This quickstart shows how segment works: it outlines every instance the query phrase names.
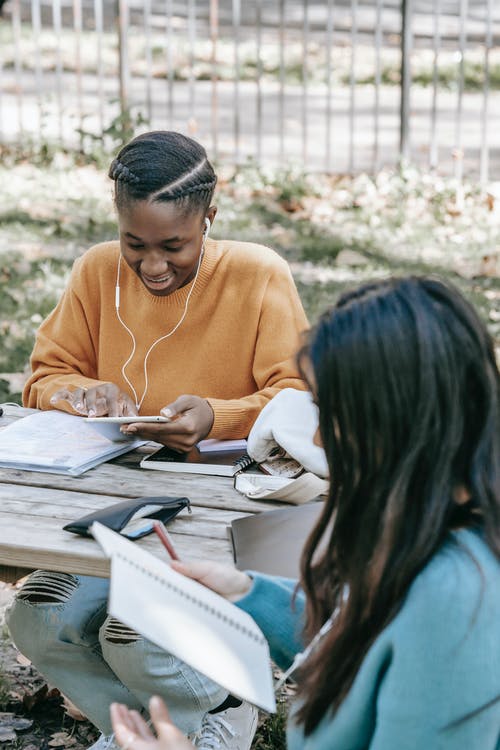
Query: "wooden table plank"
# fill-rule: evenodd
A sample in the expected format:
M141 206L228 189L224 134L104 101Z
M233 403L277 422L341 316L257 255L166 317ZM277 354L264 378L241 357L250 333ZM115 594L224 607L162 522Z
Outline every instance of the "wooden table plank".
M78 518L94 510L114 504L128 498L161 495L189 497L193 506L193 515L184 511L168 526L181 559L209 559L233 564L232 552L227 532L232 520L246 515L282 507L282 503L249 500L234 489L232 478L142 470L138 465L144 452L152 449L150 445L93 468L79 477L0 468L0 577L11 579L29 569L39 568L86 575L109 576L109 564L97 542L63 531L62 527L67 521ZM155 534L135 542L164 559L166 554ZM0 418L0 429L34 410L6 407L4 417Z
M232 478L186 474L180 474L158 471L137 469L121 466L117 463L106 463L92 469L78 477L68 477L61 475L0 468L0 484L13 484L35 486L58 489L71 487L71 490L76 492L118 496L122 499L153 495L185 496L189 498L193 505L202 505L208 507L237 510L241 512L256 512L269 510L270 502L251 500L235 490ZM273 502L273 507L280 507L286 504Z
M99 545L93 539L81 537L62 531L57 519L38 518L35 527L31 519L22 516L13 526L5 526L7 537L15 531L15 544L0 542L0 566L31 568L41 568L85 575L109 576L109 562L105 557ZM198 534L177 533L173 524L169 529L175 546L181 558L198 560L207 559L232 564L232 554L227 537L215 538L209 536L203 537ZM150 536L133 543L139 544L160 557L165 558L165 551L155 536Z
M70 520L75 520L87 514L122 502L123 498L111 495L97 495L77 493L69 490L55 490L47 488L0 484L0 517L6 514L55 517L61 519L61 525ZM228 524L234 519L254 514L243 513L239 511L198 506L194 506L190 514L187 509L182 510L173 522L184 519L195 518L199 521L216 524L221 523Z

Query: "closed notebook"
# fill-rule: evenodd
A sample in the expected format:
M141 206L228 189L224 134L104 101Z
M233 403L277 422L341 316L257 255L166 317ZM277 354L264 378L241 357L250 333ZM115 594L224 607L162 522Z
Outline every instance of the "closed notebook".
M246 452L246 441L203 441L198 446L193 448L190 452L184 453L165 447L145 457L140 464L141 468L174 472L182 472L223 476L233 476L254 463Z
M107 556L111 558L111 578L108 608L109 613L148 639L216 682L234 695L268 711L275 711L276 707L269 649L266 639L254 620L245 612L208 588L174 571L171 566L115 532L95 522L92 532Z
M236 566L239 570L254 570L262 573L298 579L301 553L306 540L324 507L324 502L314 502L305 505L264 512L234 520L228 529L233 548L233 554Z

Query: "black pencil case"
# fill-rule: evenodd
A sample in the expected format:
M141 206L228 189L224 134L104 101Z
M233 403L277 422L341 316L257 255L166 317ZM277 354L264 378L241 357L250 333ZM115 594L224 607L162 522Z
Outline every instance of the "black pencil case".
M91 537L90 528L94 521L99 522L105 526L132 539L136 539L152 532L152 524L145 523L130 529L130 534L125 528L132 521L143 518L158 520L166 523L174 518L186 507L191 514L190 500L184 497L151 496L129 499L98 510L65 525L63 529L79 535Z

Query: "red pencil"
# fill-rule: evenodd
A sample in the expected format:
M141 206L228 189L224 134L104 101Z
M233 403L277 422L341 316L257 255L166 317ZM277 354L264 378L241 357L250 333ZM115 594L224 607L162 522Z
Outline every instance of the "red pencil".
M153 525L153 529L160 539L163 545L172 559L178 561L180 560L176 552L169 535L163 523L159 521L154 521Z

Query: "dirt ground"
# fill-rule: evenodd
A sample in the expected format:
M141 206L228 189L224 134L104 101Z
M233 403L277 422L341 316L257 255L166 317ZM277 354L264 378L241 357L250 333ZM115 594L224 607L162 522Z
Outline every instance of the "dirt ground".
M71 748L71 750L86 750L97 738L98 732L89 721L74 719L72 707L65 707L61 694L47 683L26 658L19 653L10 640L4 620L5 611L15 592L15 588L0 581L0 747L4 750L49 750L49 748Z

